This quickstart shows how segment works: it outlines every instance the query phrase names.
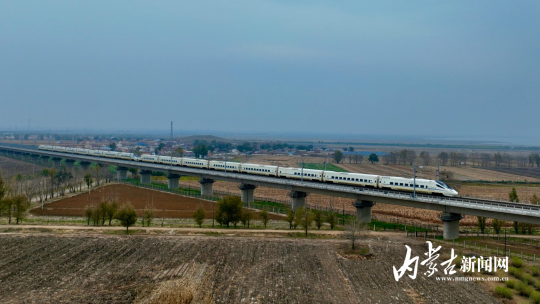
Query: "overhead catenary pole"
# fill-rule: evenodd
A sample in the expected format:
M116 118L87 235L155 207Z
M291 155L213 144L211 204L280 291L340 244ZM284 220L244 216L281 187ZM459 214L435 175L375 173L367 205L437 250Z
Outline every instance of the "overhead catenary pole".
M414 177L413 180L413 197L417 198L416 197L416 167L413 166Z
M302 159L301 175L301 180L303 183L303 179L304 175L303 176L304 163Z

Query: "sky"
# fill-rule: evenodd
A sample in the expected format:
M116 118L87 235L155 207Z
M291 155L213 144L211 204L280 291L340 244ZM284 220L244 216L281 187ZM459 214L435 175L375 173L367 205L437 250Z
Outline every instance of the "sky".
M0 1L0 129L21 131L30 130L95 130L168 131L172 120L176 131L259 133L296 133L383 136L469 137L480 138L514 137L540 138L540 2L535 0L511 1L303 1L268 1L252 0L210 1Z

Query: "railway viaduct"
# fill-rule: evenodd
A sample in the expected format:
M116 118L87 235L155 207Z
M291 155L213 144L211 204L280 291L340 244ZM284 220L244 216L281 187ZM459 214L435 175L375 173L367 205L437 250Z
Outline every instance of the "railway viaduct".
M249 204L253 202L255 189L259 186L263 186L288 190L292 199L292 209L305 205L308 194L312 193L349 198L354 200L353 204L357 209L357 218L364 222L371 222L371 208L377 203L389 204L440 211L440 218L443 223L443 238L450 240L459 237L459 221L466 215L478 216L536 224L540 224L540 206L507 202L470 199L455 197L442 197L427 195L417 195L413 197L411 193L400 192L307 181L303 181L231 172L227 172L133 161L39 150L35 147L29 146L20 146L0 145L0 154L9 155L24 159L47 163L51 160L54 167L60 167L63 158L67 167L73 167L77 160L84 170L92 163L116 166L119 180L126 179L129 168L136 168L140 171L141 183L151 183L151 171L157 171L166 173L168 178L168 185L170 189L177 189L179 185L179 177L184 176L200 177L201 195L213 195L213 184L215 180L235 182L240 184L242 202Z

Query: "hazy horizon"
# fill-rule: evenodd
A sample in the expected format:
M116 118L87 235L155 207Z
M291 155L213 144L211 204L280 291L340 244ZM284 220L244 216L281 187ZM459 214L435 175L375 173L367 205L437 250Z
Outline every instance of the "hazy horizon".
M174 121L176 132L240 134L344 136L348 138L401 137L516 142L533 145L540 144L539 126L540 64L538 59L540 28L540 2L474 1L435 2L431 1L342 2L308 1L242 1L223 2L121 2L99 1L86 2L54 1L28 3L13 1L0 1L0 101L0 130L37 130L126 130L168 133L170 121Z

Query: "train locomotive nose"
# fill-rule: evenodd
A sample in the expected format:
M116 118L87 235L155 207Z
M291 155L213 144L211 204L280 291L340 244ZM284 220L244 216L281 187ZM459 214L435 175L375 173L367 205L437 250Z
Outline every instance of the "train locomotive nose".
M458 194L459 193L455 190L452 190L451 192L453 196L457 196Z

